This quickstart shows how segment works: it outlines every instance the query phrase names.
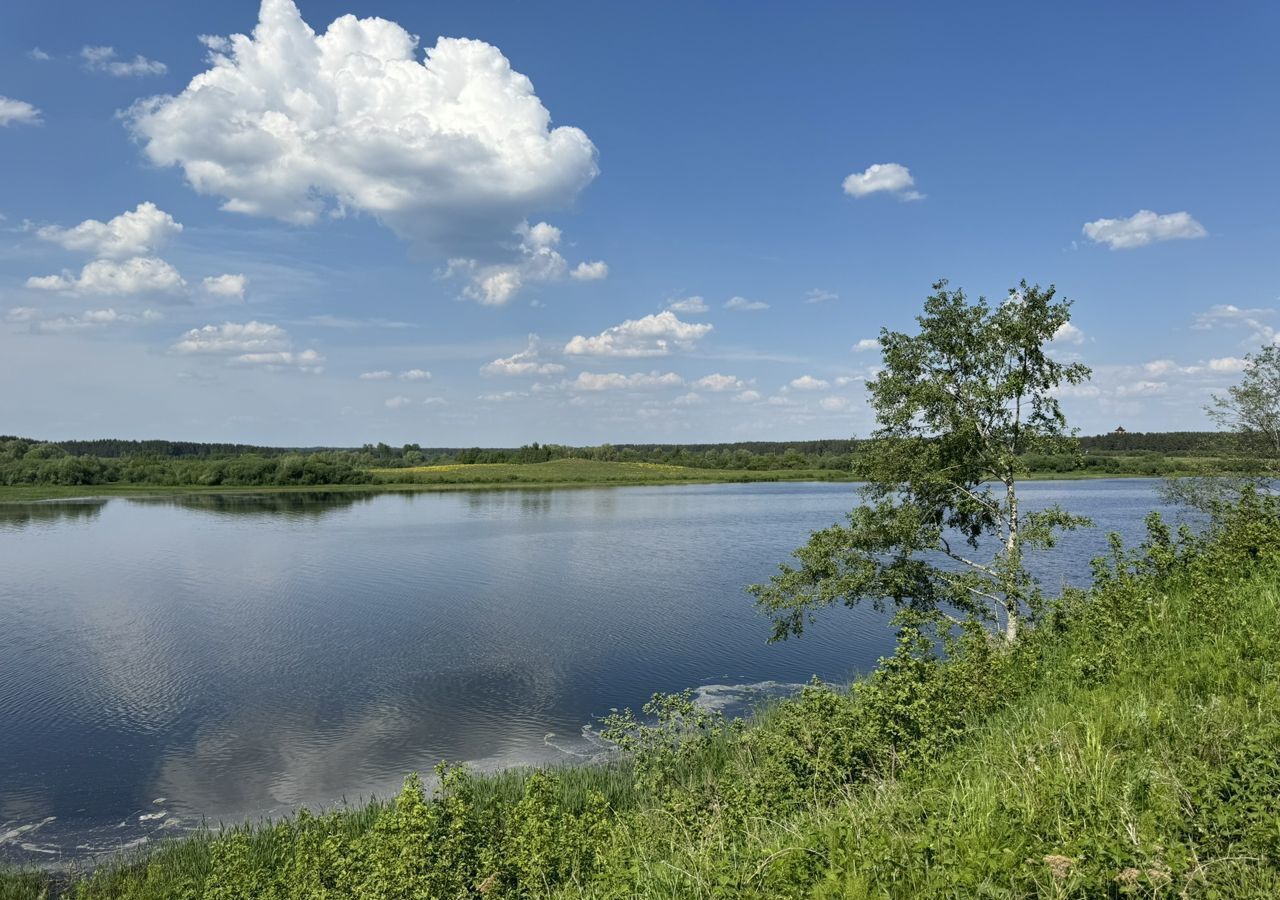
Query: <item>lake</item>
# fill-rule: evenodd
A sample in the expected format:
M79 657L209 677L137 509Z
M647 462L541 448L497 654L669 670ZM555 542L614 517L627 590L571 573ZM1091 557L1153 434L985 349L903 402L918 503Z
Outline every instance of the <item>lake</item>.
M810 532L839 520L855 499L851 485L775 483L409 494L262 494L0 504L0 858L55 862L92 855L190 828L393 792L409 771L428 771L439 760L467 761L481 768L590 759L601 747L584 728L613 707L640 706L652 692L696 688L707 703L739 706L811 678L844 680L893 649L886 616L866 608L832 610L799 640L769 646L767 621L755 614L746 585L764 580ZM1109 529L1140 540L1144 515L1158 505L1154 483L1135 479L1029 483L1023 492L1030 508L1056 502L1094 519L1098 528L1072 535L1038 571L1048 588L1087 581L1089 559L1103 551Z

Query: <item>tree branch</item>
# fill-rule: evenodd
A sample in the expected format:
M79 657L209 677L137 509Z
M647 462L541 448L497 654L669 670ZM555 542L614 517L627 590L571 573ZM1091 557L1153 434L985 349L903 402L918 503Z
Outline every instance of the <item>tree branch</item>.
M1000 580L1000 575L990 568L960 555L953 551L949 543L945 537L939 536L939 540L942 545L942 552L950 558L986 575L995 580Z

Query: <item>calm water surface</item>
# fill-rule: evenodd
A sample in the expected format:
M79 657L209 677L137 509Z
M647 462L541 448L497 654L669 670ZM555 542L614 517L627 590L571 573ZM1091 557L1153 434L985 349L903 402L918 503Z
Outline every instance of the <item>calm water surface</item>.
M612 707L639 706L653 691L698 687L708 702L738 700L809 679L845 679L893 648L885 617L867 608L831 611L799 641L767 645L768 623L755 614L744 586L764 579L811 531L839 520L854 500L850 485L760 484L418 494L204 496L0 505L0 858L64 860L120 847L210 821L228 821L394 791L405 774L448 758L487 767L581 759L599 751L583 728ZM1087 576L1087 560L1103 550L1108 529L1136 540L1156 498L1150 481L1037 482L1024 488L1031 506L1057 502L1095 519L1099 528L1071 536L1040 576L1051 590Z

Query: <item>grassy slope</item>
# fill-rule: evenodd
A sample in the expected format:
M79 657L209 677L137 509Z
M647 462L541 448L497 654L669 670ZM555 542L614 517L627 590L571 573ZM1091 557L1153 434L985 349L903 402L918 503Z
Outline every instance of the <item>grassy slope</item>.
M760 819L738 833L716 830L692 842L673 829L669 843L634 848L644 867L634 897L717 896L716 887L737 872L754 873L729 894L746 897L1075 897L1142 896L1245 898L1280 898L1280 632L1280 573L1273 569L1227 586L1202 585L1152 597L1146 618L1110 650L1115 671L1097 685L1078 678L1074 640L1047 655L1038 688L990 720L934 765L846 790L832 803L814 803L782 821ZM604 897L590 888L564 891L564 896Z

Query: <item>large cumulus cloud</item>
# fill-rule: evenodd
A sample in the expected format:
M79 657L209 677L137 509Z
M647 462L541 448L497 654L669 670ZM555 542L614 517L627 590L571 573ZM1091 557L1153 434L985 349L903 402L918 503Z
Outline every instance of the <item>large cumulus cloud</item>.
M138 102L129 113L130 125L153 163L181 167L194 190L224 198L224 209L305 224L353 209L373 215L406 239L450 256L493 262L512 246L513 233L536 212L568 205L597 173L595 146L581 129L555 126L528 78L516 71L498 48L478 40L441 38L418 60L418 38L387 19L342 16L318 36L304 21L292 0L264 0L253 35L202 39L210 49L210 69L194 77L182 93Z

